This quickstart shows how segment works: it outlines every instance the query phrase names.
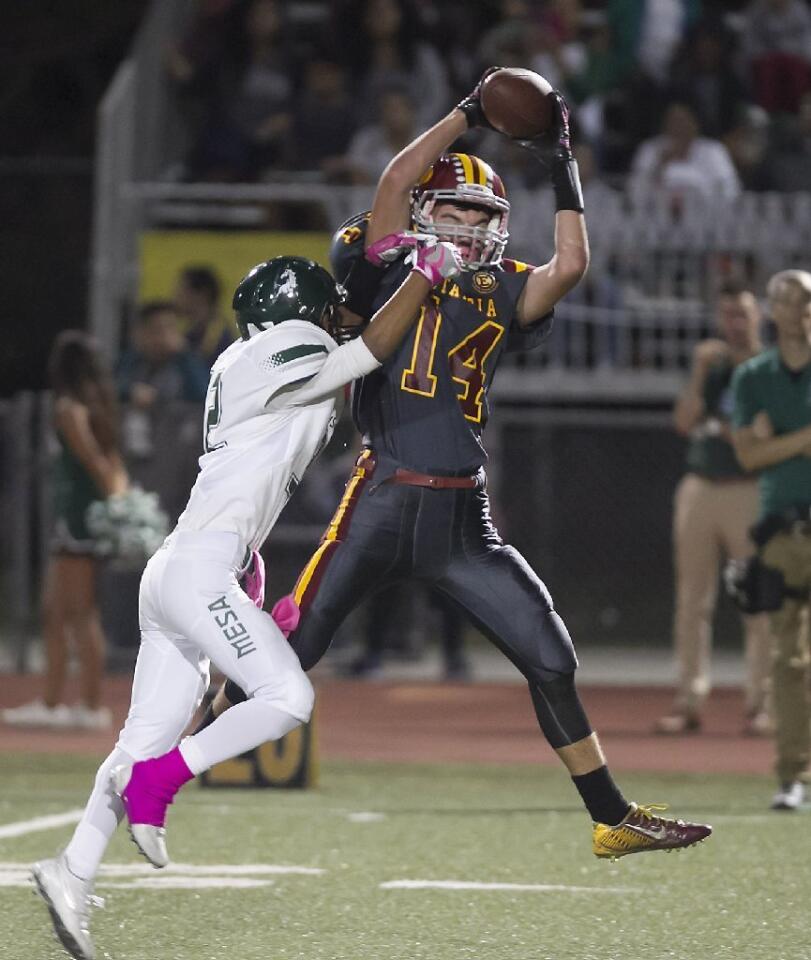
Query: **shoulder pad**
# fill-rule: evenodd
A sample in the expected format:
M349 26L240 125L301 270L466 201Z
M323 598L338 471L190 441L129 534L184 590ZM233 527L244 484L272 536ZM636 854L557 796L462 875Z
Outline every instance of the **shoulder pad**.
M330 247L329 256L331 270L337 282L343 284L357 260L364 257L366 233L370 216L370 211L354 215L346 220L338 229L333 236Z

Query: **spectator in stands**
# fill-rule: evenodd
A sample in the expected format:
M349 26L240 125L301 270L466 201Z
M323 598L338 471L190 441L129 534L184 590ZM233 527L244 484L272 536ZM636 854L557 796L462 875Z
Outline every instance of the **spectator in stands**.
M502 6L502 18L493 24L482 36L477 48L477 58L480 63L487 65L495 64L507 67L529 67L532 54L535 28L531 18L530 4L524 0L507 0ZM547 59L545 69L552 72L552 80L557 80L560 75L560 69L555 57L546 49Z
M797 118L777 134L775 152L770 163L774 181L774 188L781 191L793 192L800 191L811 191L811 92L807 92L801 99Z
M176 42L170 44L166 53L166 69L174 84L191 138L196 144L201 134L201 128L211 115L217 98L219 77L228 58L229 45L232 40L229 15L233 0L199 0L194 5L186 29Z
M253 0L248 5L235 8L242 14L238 39L228 48L226 61L217 68L214 89L209 98L208 115L201 127L200 139L192 150L189 174L196 179L221 180L255 180L267 168L282 165L290 150L289 137L292 120L291 105L294 90L295 50L290 38L284 5L275 0Z
M689 33L673 65L670 80L670 90L674 99L694 105L699 126L709 136L719 138L729 129L741 105L746 102L746 90L731 67L733 39L721 20L704 19Z
M769 156L770 140L770 128L769 117L763 109L753 104L740 106L734 115L732 123L722 140L728 151L734 165L743 189L747 191L764 191L776 189L774 165Z
M209 370L219 354L234 340L234 324L222 314L219 308L220 282L216 274L210 267L203 265L189 265L180 272L175 289L174 304L181 321L181 329L188 345L205 364Z
M294 143L294 168L298 170L321 170L328 179L339 179L342 170L341 159L346 152L356 127L357 107L348 91L346 71L340 63L330 57L321 55L310 61L305 68L303 88L297 100L293 125Z
M92 502L124 492L129 484L118 446L118 413L113 384L96 344L81 331L69 330L58 335L49 360L49 380L54 393L54 426L60 450L53 471L54 527L46 575L43 602L43 635L46 659L44 698L3 712L5 722L23 726L74 727L105 730L111 723L110 711L100 703L105 661L105 642L97 602L97 564L94 541L86 523L86 511ZM72 709L63 702L71 645L75 646L81 669L81 702Z
M740 193L740 183L727 149L718 141L701 136L695 111L685 103L673 102L665 113L661 134L642 143L635 154L632 165L630 187L640 197L664 194L677 201L691 194L705 201L734 199Z
M420 37L424 34L414 0L346 0L336 5L335 31L349 71L356 79L359 104L368 111L361 121L370 122L381 92L396 86L410 91L417 109L417 127L422 129L434 123L450 105L451 98L445 65L436 50Z
M197 472L197 459L200 454L200 423L202 402L206 396L209 372L205 362L185 343L175 305L169 301L154 301L144 304L139 310L132 336L132 347L123 354L117 367L116 376L120 399L126 404L122 422L123 448L131 474L142 487L156 493L164 509L173 521L182 509Z
M608 0L607 15L614 39L619 72L624 79L639 71L657 84L663 85L666 81L672 59L687 29L700 12L700 0Z
M574 72L581 70L586 60L586 48L581 38L581 9L579 0L555 0L542 6L538 12L532 15L532 5L529 10L530 18L528 34L530 45L528 67L546 78L556 88L565 89L567 78Z
M390 89L380 93L378 112L378 122L360 128L352 139L345 157L335 161L331 166L333 173L342 170L344 179L356 184L375 184L389 161L416 137L418 130L414 100L407 90Z
M700 341L694 349L691 375L678 400L672 417L677 432L688 438L687 470L675 493L673 530L676 589L674 644L680 674L673 712L657 721L656 732L664 734L681 734L700 730L702 709L710 689L710 658L712 627L721 558L742 559L753 553L748 531L757 516L758 494L756 479L746 474L737 460L731 442L732 395L731 382L735 368L760 352L760 309L751 290L730 283L721 289L716 310L719 337ZM770 661L770 637L767 619L763 615L744 617L747 675L745 732L756 736L770 732L770 723L766 700Z
M180 401L201 403L207 394L208 370L205 363L185 344L176 308L172 302L159 300L146 303L139 310L133 334L133 346L121 356L116 372L119 399L129 406L124 419L125 452L135 457L148 457L152 455L151 417L167 404Z
M746 11L743 35L743 54L756 102L770 113L783 112L796 112L801 97L811 86L811 10L803 0L752 0Z
M567 91L571 94L572 100L579 107L577 117L578 123L583 124L582 110L588 109L592 103L599 103L606 94L618 86L621 78L618 63L611 40L611 31L607 23L598 23L586 32L586 40L582 62L568 71L564 82ZM596 131L587 126L586 133L593 139Z

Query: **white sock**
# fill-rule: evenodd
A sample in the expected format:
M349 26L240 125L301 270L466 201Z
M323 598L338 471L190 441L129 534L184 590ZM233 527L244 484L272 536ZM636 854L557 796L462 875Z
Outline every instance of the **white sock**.
M201 732L184 740L179 747L188 768L196 775L225 760L238 756L268 741L277 740L300 725L301 721L264 700L255 698L233 706L223 713L211 724Z
M123 806L121 800L114 792L109 781L110 772L115 766L135 762L131 756L119 748L115 748L98 770L94 786L84 811L82 818L64 852L69 871L83 880L90 881L95 877L109 841L123 816Z

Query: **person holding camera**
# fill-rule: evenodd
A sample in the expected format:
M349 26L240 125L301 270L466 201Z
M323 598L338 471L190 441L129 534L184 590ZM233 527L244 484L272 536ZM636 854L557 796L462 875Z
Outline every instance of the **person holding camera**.
M760 332L761 314L755 295L744 286L730 282L721 286L716 307L717 337L696 343L691 374L675 405L673 420L676 431L689 438L685 472L675 492L673 527L675 586L674 644L679 676L673 711L657 720L655 733L677 735L700 731L703 707L710 690L710 658L719 566L722 554L738 560L752 552L749 530L758 513L757 479L745 472L737 460L731 443L732 379L735 369L761 351ZM767 616L743 616L746 669L746 713L742 731L748 735L763 735L772 732L767 698L771 646Z
M773 642L772 677L779 788L772 801L772 809L796 810L804 803L811 750L811 699L809 695L809 646L806 623L811 595L811 273L800 270L784 270L774 275L767 284L768 307L777 331L777 345L740 366L733 377L734 421L733 444L740 463L748 471L759 471L760 518L751 535L758 548L758 561L750 565L745 591L749 609L770 610Z

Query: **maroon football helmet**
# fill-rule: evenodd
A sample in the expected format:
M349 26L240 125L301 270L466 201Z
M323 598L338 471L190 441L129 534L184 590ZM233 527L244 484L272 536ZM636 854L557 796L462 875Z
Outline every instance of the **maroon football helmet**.
M416 231L438 235L453 242L463 241L471 247L465 261L465 268L473 270L500 264L509 235L507 230L510 207L502 181L489 164L477 157L461 153L452 153L441 157L428 169L414 189L412 196L412 216ZM441 202L481 208L491 214L488 223L483 226L456 224L436 224L433 219L433 210Z

